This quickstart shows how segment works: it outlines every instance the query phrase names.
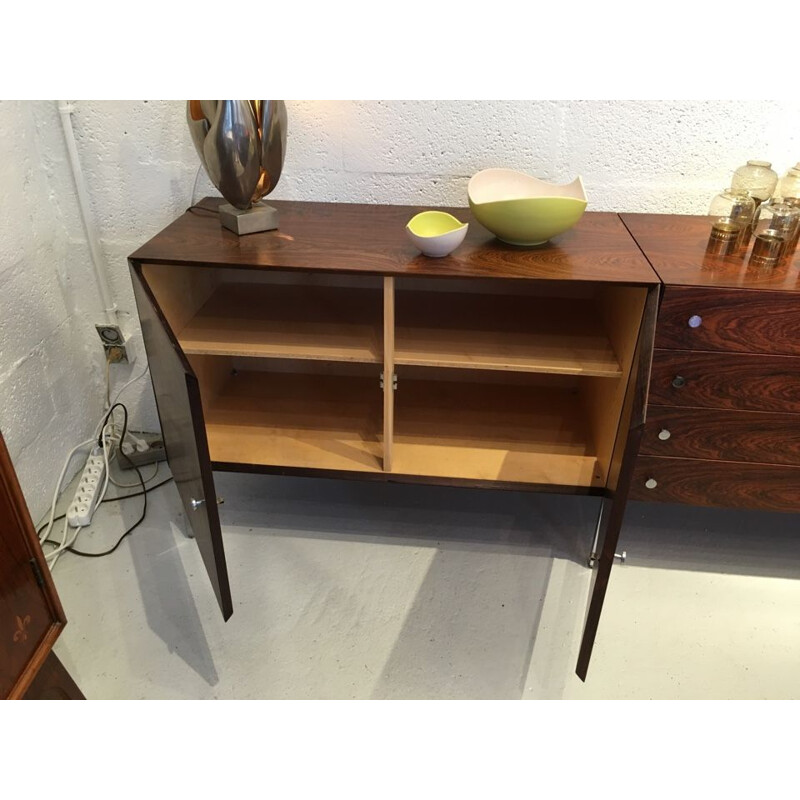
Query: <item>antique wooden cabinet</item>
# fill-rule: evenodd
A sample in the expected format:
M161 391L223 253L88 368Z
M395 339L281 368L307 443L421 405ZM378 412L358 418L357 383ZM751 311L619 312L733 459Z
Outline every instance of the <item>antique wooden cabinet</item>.
M0 434L0 699L83 699L81 693L52 650L54 643L67 622L34 529L4 441Z
M658 317L645 431L631 489L633 499L782 511L800 510L800 260L796 254L771 270L751 267L747 254L721 257L705 254L710 225L707 218L669 215L625 214L621 218L663 282L663 296Z
M612 563L644 420L645 400L660 283L617 215L588 212L577 227L547 245L531 250L503 244L475 222L459 251L441 260L420 256L405 236L404 225L420 209L390 206L279 202L280 230L240 237L220 227L215 211L218 201L207 199L201 208L185 214L131 256L130 268L169 461L224 617L233 611L216 502L212 469L578 493L606 498L608 507L577 671L585 677ZM472 221L467 209L450 209L462 219Z

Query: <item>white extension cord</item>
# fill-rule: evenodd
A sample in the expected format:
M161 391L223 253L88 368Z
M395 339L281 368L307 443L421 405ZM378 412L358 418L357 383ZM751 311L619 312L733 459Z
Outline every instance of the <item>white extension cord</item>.
M92 517L102 498L104 488L107 484L106 475L106 462L101 447L95 447L89 454L72 502L68 508L66 518L70 527L84 527L90 524Z

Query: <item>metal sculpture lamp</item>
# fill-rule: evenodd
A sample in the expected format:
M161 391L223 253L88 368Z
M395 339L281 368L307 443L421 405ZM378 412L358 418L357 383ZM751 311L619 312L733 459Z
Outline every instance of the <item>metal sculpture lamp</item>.
M286 148L287 111L283 100L188 100L187 105L187 120L193 141L203 166L210 179L226 201L219 209L222 225L240 235L278 228L278 211L262 201L277 185L282 170Z

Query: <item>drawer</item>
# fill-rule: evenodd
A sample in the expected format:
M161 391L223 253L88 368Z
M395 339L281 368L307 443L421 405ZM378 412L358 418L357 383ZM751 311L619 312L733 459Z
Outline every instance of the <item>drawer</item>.
M640 452L649 455L728 461L751 462L800 466L800 415L653 406L647 408L647 419Z
M647 456L639 456L636 463L629 497L633 500L671 502L702 506L735 507L762 510L793 512L800 511L800 467L752 464Z
M654 345L659 348L743 352L782 355L800 355L800 294L780 292L679 287L669 287L665 291L660 307Z
M704 353L655 349L653 359L649 397L649 402L655 405L682 406L759 411L800 413L800 358L785 356L761 356L727 353Z

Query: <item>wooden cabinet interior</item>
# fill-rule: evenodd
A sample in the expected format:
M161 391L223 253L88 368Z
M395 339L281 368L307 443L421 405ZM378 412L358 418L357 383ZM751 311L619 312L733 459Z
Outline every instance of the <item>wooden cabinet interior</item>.
M481 279L389 277L145 264L142 270L176 338L198 377L212 463L219 468L296 468L602 489L606 487L647 288L581 282L561 283Z

